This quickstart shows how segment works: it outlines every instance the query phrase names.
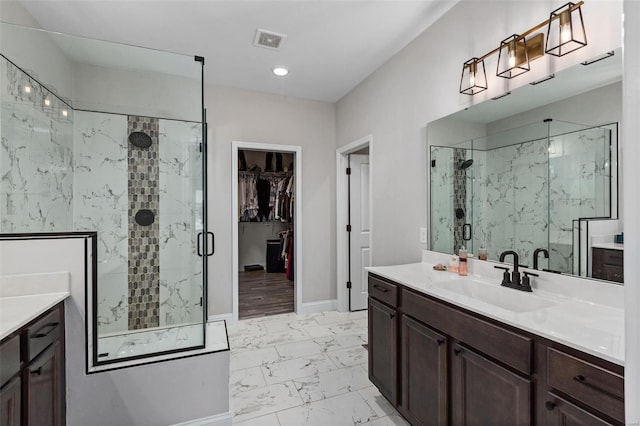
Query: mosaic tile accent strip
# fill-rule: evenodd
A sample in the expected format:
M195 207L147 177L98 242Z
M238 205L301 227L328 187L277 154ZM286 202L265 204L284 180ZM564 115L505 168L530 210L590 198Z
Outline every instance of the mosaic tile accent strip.
M467 189L466 174L465 170L461 170L460 166L466 159L467 150L463 149L454 149L454 177L453 181L454 189L454 242L453 253L458 253L461 246L465 245L465 241L463 239L463 229L464 225L467 221L466 214L468 214L467 197ZM465 212L465 217L461 218L457 218L455 215L455 209L459 208L462 208Z
M158 188L159 176L158 140L159 130L159 119L135 116L128 116L128 134L141 131L151 137L152 143L149 148L140 148L128 142L128 229L129 233L128 252L128 275L129 297L128 326L129 330L159 327L159 308L160 294L159 271L159 192ZM136 223L135 216L141 209L149 209L155 216L155 220L150 226L142 226Z

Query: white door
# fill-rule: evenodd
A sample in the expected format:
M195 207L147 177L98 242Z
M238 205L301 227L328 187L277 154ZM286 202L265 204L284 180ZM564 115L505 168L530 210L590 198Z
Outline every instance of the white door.
M367 286L367 272L363 269L371 265L371 248L369 184L370 186L369 155L358 155L350 154L350 166L351 170L350 181L350 222L351 226L350 243L350 266L352 286L350 290L350 311L366 309L368 293Z

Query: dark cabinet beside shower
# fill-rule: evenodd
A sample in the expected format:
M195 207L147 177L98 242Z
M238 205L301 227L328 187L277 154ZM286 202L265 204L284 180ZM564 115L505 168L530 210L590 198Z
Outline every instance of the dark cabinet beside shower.
M65 408L64 310L62 303L43 314L4 340L0 346L0 354L2 365L2 371L0 387L0 426L28 425L33 426L62 426L66 423Z

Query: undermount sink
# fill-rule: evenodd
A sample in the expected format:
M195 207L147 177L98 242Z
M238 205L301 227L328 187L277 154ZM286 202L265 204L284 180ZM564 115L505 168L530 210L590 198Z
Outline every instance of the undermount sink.
M433 283L432 286L461 295L514 312L529 312L547 308L557 305L557 302L537 296L533 294L495 285L487 284L483 282L471 279L452 279L454 280Z

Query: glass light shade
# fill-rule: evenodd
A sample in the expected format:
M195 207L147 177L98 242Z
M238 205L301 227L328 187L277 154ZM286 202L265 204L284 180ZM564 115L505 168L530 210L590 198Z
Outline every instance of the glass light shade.
M555 56L563 56L587 45L586 33L580 5L576 8L574 3L570 2L550 13L545 52Z
M529 58L528 55L526 41L525 39L518 40L518 35L515 34L502 41L500 47L496 74L497 76L510 79L530 70Z
M476 58L472 58L464 63L462 73L460 87L460 93L470 95L474 95L487 89L487 81L484 60Z

